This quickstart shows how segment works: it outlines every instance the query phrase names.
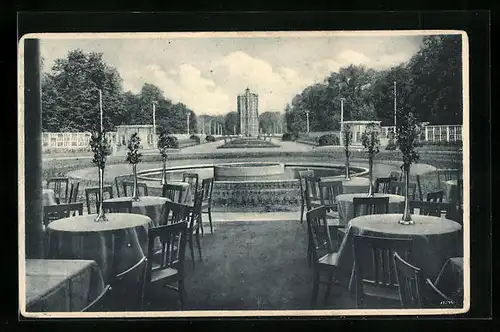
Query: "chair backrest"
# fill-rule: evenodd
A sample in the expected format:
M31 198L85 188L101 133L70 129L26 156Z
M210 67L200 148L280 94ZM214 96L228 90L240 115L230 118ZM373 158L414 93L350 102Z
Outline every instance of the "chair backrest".
M301 194L302 195L304 194L306 186L306 182L305 182L307 177L313 177L314 175L314 171L309 169L307 170L302 170L298 172L299 182L299 183Z
M447 296L441 291L435 285L429 278L425 278L425 291L423 295L423 299L422 301L424 307L434 307L443 308L443 302L447 303L450 306L454 306L456 305L452 299Z
M171 184L166 183L168 184L163 185L162 192L163 197L170 199L173 202L181 203L182 199L182 192L185 188L181 185Z
M46 227L51 222L55 220L70 217L72 214L75 215L77 211L79 215L83 214L83 202L78 202L76 203L65 203L54 205L48 205L43 207L44 216L42 221Z
M376 193L382 193L386 194L390 193L390 185L392 181L394 181L395 180L391 177L380 177L376 179L375 184L375 188L374 188Z
M69 199L68 203L72 203L77 202L78 198L79 190L79 186L80 182L75 182L71 184L70 190Z
M406 184L404 181L392 181L390 185L390 193L393 194L398 195L405 196ZM409 186L409 195L410 199L415 200L416 193L417 189L416 183L410 181Z
M103 206L103 210L107 213L132 213L132 200L127 201L109 202L104 201L102 205Z
M455 208L454 204L450 203L442 203L436 202L426 201L410 200L410 214L415 214L416 213L415 209L419 209L418 214L439 217L440 217L443 212L447 217L453 215Z
M391 171L389 177L393 179L395 181L402 181L402 176L403 178L402 172L398 171Z
M198 190L198 186L199 178L198 174L194 173L184 173L183 176L183 182L187 182L190 184L192 193L193 192L195 192Z
M202 189L198 189L200 190L197 190L194 196L194 202L193 207L191 210L191 215L189 228L193 229L195 224L200 222L201 220L202 208L203 198L204 200L203 193L204 193Z
M414 266L405 260L396 252L395 252L393 257L396 270L397 283L399 287L399 291L402 308L407 309L417 309L422 308L422 284L421 269Z
M141 260L127 270L116 275L112 283L114 305L117 305L117 310L122 311L128 311L139 310L143 308L144 291L146 276L147 262L147 258L143 257Z
M91 195L94 199L96 209L96 213L99 213L99 206L100 198L99 187L92 187L88 188L85 188L86 201L87 205L87 210L88 214L91 214ZM103 186L103 196L107 193L109 197L107 198L113 198L113 191L112 186Z
M204 178L202 181L202 188L201 188L203 191L203 201L210 202L211 202L213 186L214 184L214 178L212 177L208 178Z
M173 268L177 270L178 277L182 278L184 270L185 247L187 236L187 222L183 221L178 223L150 228L148 232L148 263L146 283L150 283L153 264L157 251L154 245L156 240L158 237L162 246L161 251L161 260L157 269Z
M328 253L332 253L334 249L330 235L327 220L327 206L321 206L307 211L306 216L308 232L309 239L312 244L312 250L313 259L316 263L319 259L319 258Z
M427 193L426 197L426 201L430 202L434 202L441 203L443 200L444 195L444 191L440 190L441 191L431 192Z
M133 196L133 188L134 184L133 181L124 180L122 183L123 189L123 193L126 198L129 194ZM148 196L148 188L146 183L142 183L138 182L137 184L137 188L140 196ZM142 189L142 193L141 195L141 191ZM127 189L130 188L130 190Z
M305 179L305 184L307 192L311 201L318 201L320 200L320 196L319 185L321 181L321 177L313 175L314 176L306 176Z
M358 235L354 235L353 240L353 248L355 263L356 285L361 292L365 283L380 287L393 288L398 287L398 283L395 269L393 256L395 252L399 253L401 257L408 261L411 256L412 244L412 238L387 238Z
M86 307L81 310L81 312L104 312L109 311L112 304L111 298L110 293L111 295L112 290L110 285L106 285L102 292L86 306Z
M363 215L378 214L387 214L389 211L389 197L353 197L353 216L355 217Z
M436 172L438 180L438 187L441 187L441 182L444 181L452 180L456 180L458 181L460 177L460 170L458 169L437 169Z
M187 205L174 202L168 201L163 204L162 218L163 216L162 225L178 223L183 221L187 221L189 217L191 208Z
M126 179L130 178L130 175L120 175L115 177L114 182L116 191L116 195L117 197L121 197L122 196L120 187L122 187L122 181Z
M336 197L343 193L342 181L321 181L319 184L320 199L321 205L325 205L333 210L337 210L337 202Z
M54 190L55 197L57 202L60 203L69 203L68 199L69 199L68 195L69 185L69 178L67 177L53 177L48 179L46 183L46 187Z

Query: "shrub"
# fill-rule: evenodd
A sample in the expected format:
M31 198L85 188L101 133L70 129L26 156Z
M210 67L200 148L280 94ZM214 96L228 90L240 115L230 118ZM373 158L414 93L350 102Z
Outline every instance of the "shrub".
M395 150L397 147L394 140L394 135L393 133L389 133L389 140L387 145L385 149L388 150Z
M207 135L205 139L207 142L214 142L216 141L215 137L211 135Z
M198 144L200 144L201 139L200 138L199 136L193 134L193 135L190 136L190 139L194 141Z
M320 136L318 140L318 145L320 146L335 145L339 145L340 143L339 138L334 134L327 134Z
M295 141L298 137L299 136L295 133L284 133L282 136L282 141Z

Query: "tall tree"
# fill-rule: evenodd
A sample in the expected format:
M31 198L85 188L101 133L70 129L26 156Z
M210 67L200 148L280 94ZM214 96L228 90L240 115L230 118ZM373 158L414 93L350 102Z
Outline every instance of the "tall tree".
M238 134L240 129L238 126L239 121L238 118L238 113L234 111L231 111L224 116L224 128L226 133L231 134Z

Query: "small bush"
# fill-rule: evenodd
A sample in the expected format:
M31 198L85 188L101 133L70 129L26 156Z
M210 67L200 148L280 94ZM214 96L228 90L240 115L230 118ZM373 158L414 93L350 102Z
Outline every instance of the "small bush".
M394 135L393 133L389 133L389 140L387 145L385 149L388 150L395 150L397 147L394 140Z
M193 134L193 135L190 136L190 139L194 141L198 144L200 144L201 139L200 138L199 136Z
M214 142L216 141L215 137L211 135L207 135L205 139L207 142Z
M298 137L298 135L294 133L284 133L282 136L282 141L295 141Z
M335 145L339 145L340 143L338 136L337 136L334 134L327 134L319 137L318 141L318 145L320 146Z

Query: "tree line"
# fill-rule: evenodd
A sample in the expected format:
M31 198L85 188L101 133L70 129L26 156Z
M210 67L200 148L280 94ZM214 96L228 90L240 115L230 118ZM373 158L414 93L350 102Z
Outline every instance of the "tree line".
M386 70L377 71L361 65L351 65L329 74L322 83L311 85L295 96L284 108L288 132L303 132L306 127L306 112L309 112L310 131L328 131L340 129L341 98L343 98L344 120L381 120L383 125L389 126L394 124L394 82L396 82L396 106L398 114L403 110L414 114L419 121L434 124L462 124L462 86L461 35L442 35L440 36L427 36L423 38L423 46L409 61Z

